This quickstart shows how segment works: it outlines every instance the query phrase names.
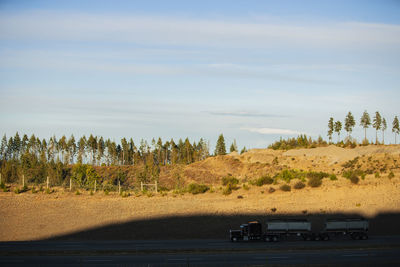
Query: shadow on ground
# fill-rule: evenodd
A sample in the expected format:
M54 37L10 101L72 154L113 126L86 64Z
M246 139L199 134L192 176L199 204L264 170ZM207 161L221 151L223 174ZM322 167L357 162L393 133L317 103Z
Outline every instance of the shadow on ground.
M264 222L269 219L283 219L306 218L312 222L312 231L317 232L323 228L323 223L325 219L340 218L362 218L357 214L344 214L340 213L332 214L293 214L289 215L273 214L248 214L226 215L219 215L203 214L187 216L174 216L135 220L88 229L68 234L51 237L44 240L154 240L183 239L227 239L229 235L229 229L238 229L240 224L253 220ZM367 218L369 221L369 235L400 235L400 213L383 213L371 218Z

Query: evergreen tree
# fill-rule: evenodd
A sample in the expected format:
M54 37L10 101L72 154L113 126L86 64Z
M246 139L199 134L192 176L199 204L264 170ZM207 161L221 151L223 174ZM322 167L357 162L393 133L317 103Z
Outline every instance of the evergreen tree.
M220 134L218 139L217 142L214 154L217 155L225 155L226 153L226 149L225 142L223 134Z
M338 135L338 144L340 141L340 133L342 129L342 123L340 121L336 121L334 125L334 130Z
M382 124L382 119L380 114L377 110L373 119L373 126L376 130L376 144L378 144L378 140L377 133L379 129L380 131Z
M230 152L232 153L233 152L237 152L238 150L235 138L234 140L230 147Z
M244 146L242 150L241 149L240 154L242 154L246 152L247 152L247 150L245 146Z
M393 125L392 130L392 131L395 135L395 144L397 144L397 140L396 138L397 136L400 132L400 126L399 121L397 116L395 116L392 124Z
M69 163L72 164L73 164L75 155L76 153L77 148L76 145L75 139L73 135L71 135L70 139L68 141L67 145L69 153L70 158Z
M350 136L355 125L355 121L354 117L350 111L349 111L345 119L345 126L344 128L347 133L348 133L348 137L350 138Z
M329 138L329 141L331 144L332 140L332 135L334 131L334 121L333 117L331 117L328 122L328 134L327 134Z
M362 116L360 121L360 125L364 128L365 134L364 142L365 141L367 141L366 135L366 131L369 127L371 124L371 120L369 115L367 111L365 110Z
M383 137L382 141L383 139L382 143L384 144L385 143L384 136L384 132L386 131L387 127L387 123L385 118L382 118L382 139Z
M6 156L7 148L7 139L6 134L4 134L1 142L0 149L0 158L3 160L7 160Z
M19 157L21 150L21 140L19 135L17 131L13 139L13 148L15 153L14 157L16 158L20 158Z

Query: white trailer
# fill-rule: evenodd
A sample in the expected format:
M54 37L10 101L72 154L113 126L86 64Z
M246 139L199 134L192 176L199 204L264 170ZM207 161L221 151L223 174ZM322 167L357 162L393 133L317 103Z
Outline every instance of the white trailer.
M369 224L367 220L361 219L336 219L334 220L327 220L325 223L325 228L323 232L327 235L348 235L354 239L368 239L368 232Z
M311 226L311 222L301 219L297 220L293 219L291 220L273 220L267 221L266 226L265 241L269 242L270 241L277 241L284 236L288 236L292 235L301 236L306 240L312 240Z

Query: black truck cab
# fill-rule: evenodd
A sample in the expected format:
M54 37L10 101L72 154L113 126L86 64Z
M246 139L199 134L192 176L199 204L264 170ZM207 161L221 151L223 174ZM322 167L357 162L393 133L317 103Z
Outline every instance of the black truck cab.
M242 240L246 241L253 240L261 240L263 235L262 230L262 224L257 221L253 221L246 224L242 224L240 227L240 230L230 230L230 239L233 243L234 242Z

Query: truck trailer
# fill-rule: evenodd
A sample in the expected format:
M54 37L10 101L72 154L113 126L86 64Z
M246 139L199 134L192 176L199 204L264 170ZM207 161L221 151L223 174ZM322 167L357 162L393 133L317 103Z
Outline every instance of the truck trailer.
M266 221L265 231L263 233L263 227L261 223L257 221L252 221L241 225L239 230L230 230L230 240L233 242L241 241L260 240L268 242L276 242L285 237L292 236L301 236L305 241L313 240L317 241L322 240L329 240L332 236L343 235L348 235L353 239L368 239L368 234L367 234L369 225L367 220L361 219L342 219L326 220L323 229L318 232L312 232L312 223L305 219L291 219L281 220L275 219Z

